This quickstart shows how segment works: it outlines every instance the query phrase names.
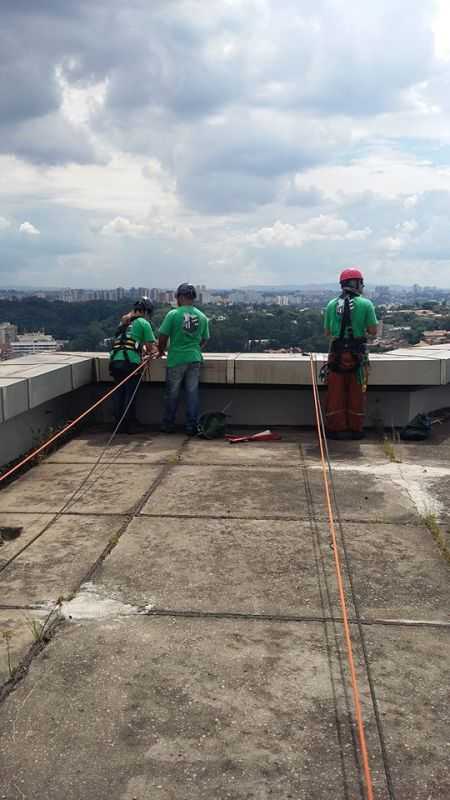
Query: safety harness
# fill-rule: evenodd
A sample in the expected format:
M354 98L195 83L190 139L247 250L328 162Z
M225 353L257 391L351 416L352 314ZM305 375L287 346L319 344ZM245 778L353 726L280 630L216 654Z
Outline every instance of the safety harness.
M142 348L142 344L128 334L128 332L133 322L129 323L121 323L117 330L112 344L111 355L111 361L113 361L115 355L119 352L123 352L125 360L130 364L129 353L131 351L141 353ZM139 317L135 317L137 320Z
M328 369L335 372L342 373L350 373L355 372L365 365L367 361L367 341L366 337L355 337L353 333L351 317L351 304L349 295L347 293L344 298L344 305L339 336L332 341L330 351L330 356L328 364ZM349 354L353 357L351 362L343 364L343 354Z

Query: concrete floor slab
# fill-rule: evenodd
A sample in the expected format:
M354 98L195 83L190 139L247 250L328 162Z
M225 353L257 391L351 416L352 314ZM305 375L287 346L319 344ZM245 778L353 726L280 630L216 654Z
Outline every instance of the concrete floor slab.
M321 468L308 469L291 467L284 469L276 467L264 468L186 466L174 466L143 508L142 513L173 516L186 515L205 517L277 518L290 517L306 520L312 516L319 519L326 519ZM368 469L361 472L346 469L336 472L334 479L340 512L344 519L407 522L417 521L417 511L411 498L406 490L401 490L389 477L375 476Z
M434 512L437 518L450 522L450 504L449 500L450 496L450 468L449 470L449 474L429 478L428 481L430 493L435 499L437 502L434 506L429 508L429 514Z
M344 532L353 578L353 583L361 616L366 619L424 620L450 622L450 567L440 555L432 536L426 528L421 526L370 524L345 524ZM339 601L333 560L330 553L328 532L319 532L321 539L321 582L328 591L335 614L339 614ZM353 609L349 584L346 579L347 598L351 614ZM342 547L339 548L345 577L347 573Z
M444 800L450 796L450 761L449 757L450 741L450 708L449 697L450 675L450 630L438 631L430 629L382 628L367 629L366 639L389 758L396 799L401 800Z
M96 575L95 582L103 592L136 606L151 604L157 608L225 612L321 615L317 573L309 524L287 521L218 520L163 518L140 518L133 521L124 536Z
M0 770L7 799L15 797L14 791L27 800L39 795L47 800L152 800L156 797L166 800L238 800L262 798L323 800L330 798L360 798L347 720L341 719L343 742L338 742L334 704L324 632L321 626L211 620L149 619L140 617L102 623L74 624L60 632L33 664L26 679L4 703L0 725ZM379 800L386 800L382 777L376 776ZM340 755L341 744L345 747L346 773L344 778ZM415 800L428 800L423 794Z
M56 512L62 508L80 486L92 467L80 464L52 464L45 462L31 470L0 492L0 511ZM137 502L151 486L161 468L144 465L137 470L131 468L119 469L114 465L104 465L100 464L79 494L66 510L84 513L129 513Z
M146 463L166 463L174 460L177 451L185 439L185 435L166 435L147 433L142 433L131 436L123 434L115 437L102 458L102 462L129 463L135 464ZM48 463L92 463L96 461L109 440L110 433L87 433L71 441L49 457Z
M0 566L12 557L42 531L43 528L54 518L54 514L36 514L10 513L0 512ZM19 535L15 538L9 538L8 531L9 528L16 529L14 536L20 531ZM2 527L7 529L4 537L1 532ZM0 587L0 598L4 597Z
M21 663L36 640L36 636L40 627L32 627L42 625L42 616L28 610L21 611L12 609L4 610L0 608L0 688L8 681ZM3 789L1 771L0 772L0 797Z
M55 602L60 596L69 594L76 590L83 579L101 555L110 540L114 538L124 522L122 517L78 516L65 515L58 518L40 538L5 570L1 577L1 596L5 603L19 605L43 604Z
M424 467L431 466L435 466L450 467L450 443L446 441L439 444L431 444L427 442L394 443L395 453L401 462L407 464L418 464Z
M191 515L203 517L222 517L233 516L245 518L284 517L306 518L306 508L301 468L266 468L186 466L174 466L143 508L142 513L174 516L179 515Z
M208 441L195 439L190 441L181 456L180 463L193 464L251 464L264 466L274 464L281 466L291 465L298 465L300 458L300 447L299 442L253 442L231 445L225 440Z
M366 441L339 441L329 440L327 444L330 457L332 463L343 463L349 466L352 464L376 464L386 463L388 459L384 451L382 442L377 440L368 442ZM309 464L320 463L320 448L316 436L311 442L301 440L301 449L304 460Z

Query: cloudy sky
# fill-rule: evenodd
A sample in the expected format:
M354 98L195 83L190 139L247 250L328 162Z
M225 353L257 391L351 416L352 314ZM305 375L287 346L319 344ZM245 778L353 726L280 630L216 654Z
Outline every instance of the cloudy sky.
M213 287L333 281L340 268L359 263L370 283L414 283L450 286L450 2L441 0L236 0L2 0L0 39L0 285L97 286L131 285L170 286L186 279Z

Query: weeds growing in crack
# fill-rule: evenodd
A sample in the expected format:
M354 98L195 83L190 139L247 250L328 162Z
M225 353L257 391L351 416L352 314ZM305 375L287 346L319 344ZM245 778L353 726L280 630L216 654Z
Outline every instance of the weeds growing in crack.
M431 512L422 515L421 519L434 538L439 549L449 564L450 562L450 549L446 542L435 513Z
M53 620L56 619L59 614L61 605L61 598L59 598L55 606L46 617L43 622L35 618L26 617L26 621L28 626L31 631L33 638L36 643L41 642L45 639L47 633L50 625Z
M385 437L383 440L383 450L388 459L393 463L401 463L401 458L399 458L396 452L395 448L394 443Z
M118 543L121 537L121 533L119 532L117 532L110 537L109 541L109 545L113 546L115 547Z
M10 630L6 630L2 632L2 638L4 639L5 643L7 659L7 663L9 676L11 678L13 674L14 670L12 663L11 654L11 647L10 643L13 635Z

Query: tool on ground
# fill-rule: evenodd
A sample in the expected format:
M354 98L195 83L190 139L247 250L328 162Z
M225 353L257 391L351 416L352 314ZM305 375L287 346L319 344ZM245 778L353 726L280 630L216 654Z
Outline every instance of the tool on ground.
M279 441L282 437L278 432L274 432L269 429L258 433L241 436L232 435L228 435L224 438L231 444L242 443L246 442L259 441Z

